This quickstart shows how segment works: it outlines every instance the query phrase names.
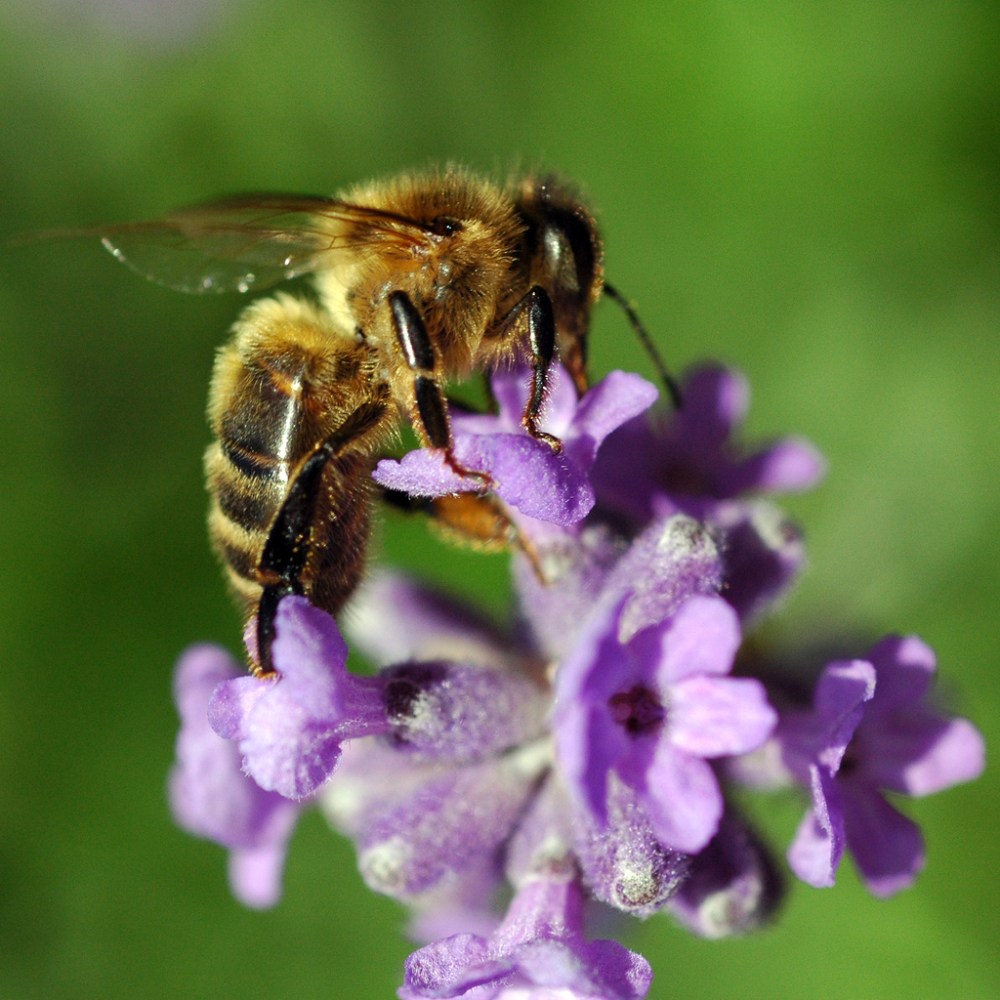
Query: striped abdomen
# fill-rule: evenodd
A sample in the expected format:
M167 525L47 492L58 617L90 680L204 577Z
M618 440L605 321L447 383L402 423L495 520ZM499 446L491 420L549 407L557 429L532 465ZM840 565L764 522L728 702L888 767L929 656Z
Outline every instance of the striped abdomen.
M281 592L301 592L330 613L337 612L355 588L362 574L369 532L371 470L387 431L392 429L387 387L375 377L373 359L366 345L339 333L325 315L309 304L284 295L252 304L238 320L232 339L217 356L208 415L217 438L206 454L207 481L212 500L209 518L210 535L233 588L252 614L267 587L273 598ZM266 546L282 565L282 579L261 562Z

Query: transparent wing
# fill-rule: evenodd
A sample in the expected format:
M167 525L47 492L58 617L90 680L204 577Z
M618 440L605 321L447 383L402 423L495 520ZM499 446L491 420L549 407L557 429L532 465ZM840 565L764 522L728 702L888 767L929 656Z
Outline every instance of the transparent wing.
M179 210L157 221L109 227L99 230L104 247L120 261L152 281L187 293L243 292L270 287L278 283L318 269L329 254L416 244L429 228L426 224L368 207L352 205L332 198L278 194L252 194L229 197Z

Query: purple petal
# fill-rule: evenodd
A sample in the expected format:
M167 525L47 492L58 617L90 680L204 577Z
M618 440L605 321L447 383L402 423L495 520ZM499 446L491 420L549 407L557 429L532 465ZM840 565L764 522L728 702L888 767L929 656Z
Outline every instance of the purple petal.
M565 445L573 460L589 470L601 445L608 435L627 422L647 410L656 400L659 392L654 385L634 374L613 370L586 394L580 402Z
M488 955L487 942L476 934L457 934L444 940L435 942L420 949L407 959L405 970L405 984L399 993L402 1000L421 997L455 997L478 983L468 981L468 972L472 967L480 970L479 982L487 981L503 971L498 964L490 964Z
M708 758L746 753L762 745L772 732L777 722L777 714L769 704L763 686L754 679L717 678L703 675L688 678L672 687L668 712L670 740L676 747L695 756Z
M600 1000L609 995L615 1000L642 1000L647 994L652 983L653 975L649 962L642 956L625 948L617 942L608 940L594 940L587 948L588 957L593 969L592 975L599 992L594 994L595 1000Z
M619 512L640 526L652 519L654 500L662 497L664 487L657 462L650 462L650 456L659 456L664 448L664 440L654 421L659 414L651 416L643 414L626 423L609 436L606 447L600 448L590 477L598 496L598 505Z
M287 851L287 838L276 844L268 844L255 848L236 849L231 852L229 860L229 883L234 897L247 906L258 909L271 908L280 900L282 888L282 877Z
M898 812L874 789L852 783L850 789L845 789L844 804L848 845L857 866L869 890L878 897L887 897L911 885L923 867L925 859L923 839L918 826Z
M454 454L462 467L491 477L495 494L527 516L552 524L571 525L583 519L594 505L593 491L582 469L563 454L554 452L548 444L523 434L499 434L487 435L455 434ZM441 452L428 450L409 452L400 461L382 460L377 465L373 478L381 485L417 496L431 497L481 490L482 484L476 477L461 478L446 463Z
M230 848L231 885L235 896L247 905L260 907L272 905L280 895L280 883L287 843L299 815L299 807L276 794L265 792L240 770L241 755L236 745L219 737L209 726L206 707L212 690L242 669L222 650L204 646L191 649L178 664L176 694L183 721L177 742L177 763L170 774L169 789L172 813L181 827Z
M877 671L878 685L873 707L881 713L920 702L929 692L936 668L936 658L932 649L917 636L903 636L891 635L884 638L870 650L868 657Z
M691 371L684 379L683 394L683 406L676 418L678 426L683 425L683 439L690 450L695 453L713 451L721 447L744 419L749 406L749 387L746 378L740 373L719 365L705 365Z
M221 738L228 740L239 740L245 737L245 720L262 698L266 697L276 682L276 678L263 679L256 677L244 675L220 683L213 691L207 706L207 718L214 732Z
M777 493L782 492L802 492L812 488L822 479L826 472L826 460L811 443L801 438L787 437L735 464L724 476L723 492L731 496L753 491Z
M378 462L372 477L382 487L407 493L412 496L433 497L466 492L477 492L481 487L481 483L473 477L459 476L446 462L441 451L427 449L419 449L407 453L399 460L383 459Z
M372 680L351 677L345 669L346 647L333 620L302 597L286 597L279 605L275 619L276 633L272 652L278 678L243 678L220 685L212 699L211 718L220 731L238 739L245 769L262 788L296 800L310 795L330 776L339 758L341 740L385 729L384 706Z
M832 887L843 854L845 843L843 804L834 779L822 768L815 766L810 770L814 806L805 814L787 854L789 865L797 877L808 884L818 888Z
M331 616L310 604L305 597L285 597L279 605L275 620L275 637L272 647L272 658L283 680L283 697L298 703L314 717L328 717L336 715L344 710L347 646Z
M728 673L742 638L738 619L734 610L720 598L709 596L694 596L683 604L667 627L661 633L661 657L656 674L661 690L665 691L682 680L700 674L723 675Z
M263 789L275 791L291 799L301 799L315 792L333 773L340 755L341 741L339 734L332 725L316 724L302 708L298 697L285 695L279 682L269 698L263 701L247 720L244 739L240 743L246 770Z
M666 740L660 739L645 777L645 785L642 790L652 826L658 838L665 844L679 851L693 853L700 851L716 833L723 810L723 799L713 769L703 760L679 751Z
M495 431L521 431L521 418L530 392L532 375L530 369L523 365L516 365L512 369L495 371L491 379L491 388L499 410L496 420ZM549 370L549 382L540 427L545 431L561 439L565 437L577 407L576 392L571 380L561 365L555 364ZM466 417L462 416L455 422L464 429Z
M607 779L610 769L631 750L623 728L612 724L607 708L599 706L574 706L565 710L558 722L556 732L556 749L561 772L571 794L583 806L587 808L599 823L606 820Z
M822 739L818 758L831 773L836 772L864 714L866 705L873 698L876 686L876 674L871 664L862 660L832 662L826 666L818 682L815 695L817 737Z
M583 470L564 453L555 453L547 443L522 435L465 436L455 439L455 454L464 467L487 473L493 479L495 494L525 515L548 523L567 526L582 520L594 506L594 494Z
M571 795L588 808L600 823L606 819L607 775L611 768L632 750L631 741L623 728L615 722L608 708L608 699L617 691L630 686L633 669L616 636L621 603L600 616L596 614L557 673L553 722L557 759Z
M886 719L878 717L864 731L864 776L877 787L916 796L933 794L957 784L977 778L985 767L985 747L982 734L966 719L945 719L932 710L916 707Z

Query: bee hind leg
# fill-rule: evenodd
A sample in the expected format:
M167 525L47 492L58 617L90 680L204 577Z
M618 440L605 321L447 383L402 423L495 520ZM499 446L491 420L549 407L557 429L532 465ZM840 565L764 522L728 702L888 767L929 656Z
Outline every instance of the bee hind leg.
M257 606L256 638L258 664L253 669L257 676L273 676L276 672L272 657L276 612L281 599L292 594L311 597L318 571L341 580L339 587L331 589L328 581L321 605L332 614L350 596L363 563L363 554L352 550L346 537L331 539L328 526L318 515L324 492L342 490L344 483L359 475L368 477L371 462L359 459L361 438L379 425L387 409L386 401L380 399L370 401L357 408L333 433L316 445L299 465L293 476L286 496L273 519L256 568L257 582L263 587ZM343 566L325 565L318 549L325 544L328 549L344 550ZM365 531L354 531L354 535L365 538Z

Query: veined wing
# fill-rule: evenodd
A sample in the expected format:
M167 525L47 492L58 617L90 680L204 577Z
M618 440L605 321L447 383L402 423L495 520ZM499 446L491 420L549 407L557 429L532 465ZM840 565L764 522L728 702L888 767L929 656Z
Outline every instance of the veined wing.
M359 252L370 247L411 246L423 240L429 225L373 208L354 205L333 198L265 193L232 196L183 209L155 221L114 226L99 230L103 245L113 256L148 279L177 290L195 294L249 291L268 288L278 283L317 270L326 255L338 252Z

